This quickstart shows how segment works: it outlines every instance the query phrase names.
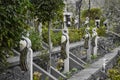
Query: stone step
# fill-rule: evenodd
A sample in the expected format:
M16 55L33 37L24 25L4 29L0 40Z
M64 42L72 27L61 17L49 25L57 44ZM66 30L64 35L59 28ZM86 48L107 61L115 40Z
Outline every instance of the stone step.
M69 62L70 60L69 66L70 64L70 70L74 69L72 68L76 68L80 70L81 70L85 68L86 67L80 64L80 63L73 59L74 58L69 57Z
M70 54L69 54L71 58L72 58L78 62L82 65L84 66L88 63L85 62L81 59L77 57L76 58L76 54L75 56L74 54L70 52Z
M67 77L57 70L53 67L51 65L51 74L58 79L61 77L62 78L65 80L67 80Z
M118 48L115 48L114 51L113 49L111 53L108 53L101 58L100 59L89 66L87 66L89 67L82 70L76 74L72 76L69 80L94 80L92 79L97 80L97 78L101 77L103 75L101 73L103 65L103 60L106 59L107 60L106 63L106 70L107 70L113 67L113 64L114 66L118 57L118 52L120 48L119 46Z
M37 64L33 63L34 68L33 66L34 71L36 71L42 73L42 80L46 80L47 76L48 78L48 80L59 80L52 75L43 69L39 66Z

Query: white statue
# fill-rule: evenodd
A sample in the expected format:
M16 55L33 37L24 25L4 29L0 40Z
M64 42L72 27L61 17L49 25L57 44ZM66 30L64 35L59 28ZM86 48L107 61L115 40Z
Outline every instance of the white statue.
M105 57L103 60L102 71L105 72L106 72L106 61L107 61Z
M39 23L38 30L40 37L42 34L42 23Z
M26 71L30 71L30 80L33 80L33 65L32 67L33 61L33 52L31 48L31 40L29 38L25 37L22 38L24 39L20 41L20 53L21 51L20 58L20 64L21 70L25 72Z
M97 35L98 35L95 27L94 29L93 27L92 32L92 37L91 41L92 51L92 55L98 56L97 55L97 39L98 39Z
M75 18L75 22L74 22L77 29L78 29L79 25L78 27L79 19L78 14Z
M61 44L61 54L60 58L64 60L64 72L69 72L69 41L68 30L66 26L62 31Z
M88 28L89 24L89 17L86 17L86 19L84 25L87 25Z
M88 27L85 29L86 33L84 39L85 39L84 46L84 47L87 51L87 61L89 61L90 63L91 59L91 46L90 42L91 44L91 39L90 41L91 37L89 32L90 28Z

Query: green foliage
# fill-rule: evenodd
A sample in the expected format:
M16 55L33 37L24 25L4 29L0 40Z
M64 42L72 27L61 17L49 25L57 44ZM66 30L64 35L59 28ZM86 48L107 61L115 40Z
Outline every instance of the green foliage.
M120 78L120 71L117 69L110 69L109 71L108 69L109 78L112 80L119 80Z
M41 80L42 74L42 73L35 71L33 74L33 80Z
M70 42L73 42L80 41L81 37L82 39L84 35L84 32L85 28L79 28L81 29L77 29L69 30L69 34Z
M79 30L77 29L73 29L69 30L69 34L70 42L73 42L80 41L81 37L82 39L83 37L85 33L84 34L85 27L81 28ZM62 32L61 31L55 32L51 31L51 37L53 45L54 46L59 46L61 44L61 40ZM43 42L44 40L47 44L48 42L48 35L46 35L48 32L47 28L44 28L43 31L42 37L43 35Z
M48 75L45 79L45 80L49 80L49 79Z
M53 46L57 46L61 44L61 40L62 32L51 32L51 37L53 44Z
M105 36L106 34L106 27L105 26L101 26L101 27L97 29L98 36Z
M78 71L78 69L76 68L74 68L70 71L73 73Z
M61 13L63 10L64 5L63 0L31 0L31 2L34 6L35 12L35 16L37 16L38 17L40 22L44 22L49 21L52 19L53 19L57 16L63 17L61 15Z
M68 78L70 78L73 74L77 72L79 70L76 68L72 68L72 70L68 71L70 72L64 73L67 77Z
M120 78L120 56L117 61L117 63L115 67L111 69L108 70L108 75L111 80L119 80Z
M60 76L58 79L59 80L63 80L65 79Z
M5 63L6 59L6 56L4 55L12 53L11 52L11 48L13 48L17 47L22 36L23 35L25 34L25 29L29 28L28 27L28 26L25 22L29 16L27 13L27 11L31 9L31 3L30 5L29 0L0 0L0 12L1 10L0 15L0 64L4 64L3 65L7 63ZM0 70L4 70L2 68L2 65L0 65Z
M34 30L31 30L30 32L30 36L29 36L32 43L32 47L33 51L40 51L42 49L42 45L40 44L42 44L42 40L39 34L39 33Z
M90 19L93 19L94 21L95 17L99 17L99 19L102 13L101 9L97 8L93 8L89 10L91 11L90 12L87 10L83 10L82 13L82 17L84 18L89 17L90 14Z
M97 55L93 55L92 54L91 59L96 59L97 57Z
M79 41L84 37L85 33L85 27L83 27L79 29L69 29L69 33L70 43L74 42ZM61 31L55 32L54 33L51 29L51 35L53 46L59 46L61 44L61 40L62 32ZM106 32L106 30L104 26L101 26L101 27L97 29L98 36L105 36ZM42 37L43 35L43 42L44 40L47 44L48 42L48 35L46 35L48 32L47 28L44 28L43 31ZM90 29L89 33L90 32L91 35L92 33L92 29L95 28L91 26Z
M53 46L57 46L60 45L61 40L62 32L59 31L57 32L50 31L51 40L53 44ZM42 33L43 38L43 42L44 40L47 44L48 42L48 35L45 34L48 34L48 29L46 28L43 29L43 35Z
M67 72L65 75L68 77L66 78L70 78L72 76L71 72Z

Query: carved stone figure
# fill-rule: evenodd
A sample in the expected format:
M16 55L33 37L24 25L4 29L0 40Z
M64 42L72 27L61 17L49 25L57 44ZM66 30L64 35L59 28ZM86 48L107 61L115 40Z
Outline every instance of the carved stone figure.
M22 71L27 72L25 71L30 71L30 80L33 80L33 65L32 67L33 63L33 52L31 48L32 44L31 45L31 40L29 38L25 37L23 37L23 38L20 42L20 53L21 51L20 58L20 66Z
M69 41L68 30L66 26L62 31L61 44L61 48L60 59L59 57L57 68L60 70L58 71L63 71L64 69L64 73L69 72Z
M86 33L84 39L85 40L84 44L84 48L87 49L89 48L89 40L90 36L89 32L89 28L86 28L85 31Z
M20 54L21 52L20 57L20 67L22 71L28 71L27 60L27 44L28 44L25 40L21 40L20 43Z
M68 47L67 44L67 43L69 39L68 35L68 31L65 29L63 29L61 40L61 59L63 59L63 60L67 58L67 52L66 52Z
M97 55L97 35L96 28L93 28L92 31L92 37L91 41L92 51L92 55Z
M84 25L87 25L88 28L89 24L89 17L86 17L86 19Z

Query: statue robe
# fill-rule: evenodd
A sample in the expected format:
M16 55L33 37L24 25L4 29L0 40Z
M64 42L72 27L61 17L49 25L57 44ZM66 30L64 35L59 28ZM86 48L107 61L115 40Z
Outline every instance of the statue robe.
M60 58L64 60L65 59L67 58L66 47L67 41L67 37L68 36L64 35L66 38L66 40L65 41L61 43L61 53Z
M28 70L27 61L27 47L26 47L21 51L20 58L20 67L22 71L27 71Z

